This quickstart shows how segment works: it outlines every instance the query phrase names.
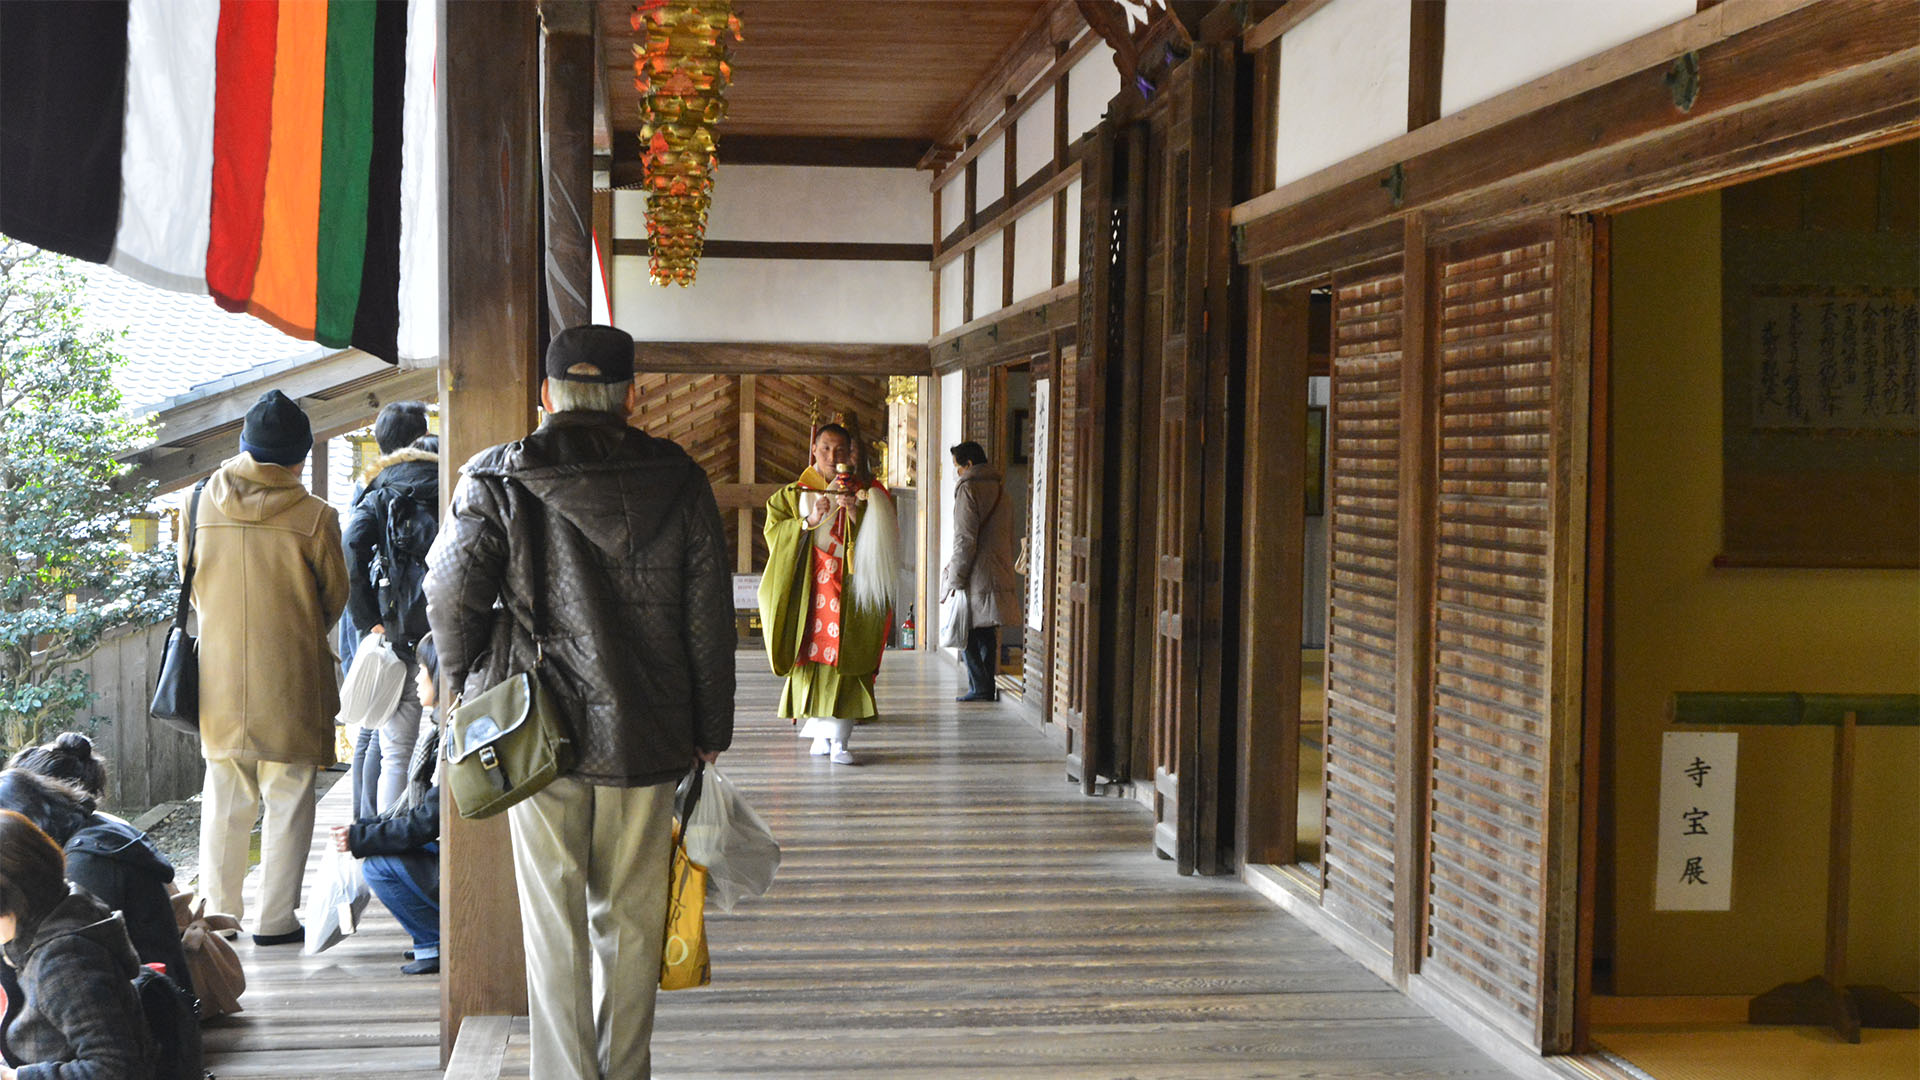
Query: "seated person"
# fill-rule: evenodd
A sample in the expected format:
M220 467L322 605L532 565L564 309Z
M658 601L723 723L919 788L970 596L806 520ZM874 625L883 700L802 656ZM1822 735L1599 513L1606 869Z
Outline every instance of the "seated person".
M334 826L330 832L334 849L363 859L362 871L370 889L394 915L413 939L412 959L400 969L407 974L433 974L439 972L439 873L440 789L432 774L437 760L437 723L431 713L437 702L438 659L429 634L417 647L418 668L416 684L423 709L429 711L422 723L422 735L414 753L408 783L392 813L360 820L349 826Z
M8 965L17 970L25 1001L19 1014L6 1029L7 1043L21 1067L0 1066L0 1080L52 1080L57 1077L84 1076L92 1080L145 1080L152 1076L153 1046L133 980L140 965L120 917L82 889L68 885L64 857L58 844L20 813L0 810L0 938Z
M16 754L0 777L0 808L21 812L64 848L69 879L124 916L128 933L143 964L163 964L165 974L189 993L194 993L168 886L176 877L172 864L141 832L125 821L98 809L108 783L105 768L86 735L68 732L43 745L28 748Z

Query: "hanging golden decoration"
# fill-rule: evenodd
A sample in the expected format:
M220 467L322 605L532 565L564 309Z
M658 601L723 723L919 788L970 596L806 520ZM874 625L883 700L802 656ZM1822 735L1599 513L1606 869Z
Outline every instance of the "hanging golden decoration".
M726 116L725 90L731 80L730 53L723 36L741 41L741 23L728 0L644 0L633 9L630 25L644 37L633 46L636 89L642 94L640 139L647 203L650 279L654 284L690 286L695 279L717 165L716 125Z

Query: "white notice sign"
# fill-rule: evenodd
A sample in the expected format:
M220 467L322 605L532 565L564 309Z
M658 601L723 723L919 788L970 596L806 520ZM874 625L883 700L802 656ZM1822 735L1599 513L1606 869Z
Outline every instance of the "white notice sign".
M1730 910L1738 733L1670 732L1664 735L1659 809L1657 873L1654 908L1663 911L1719 911Z
M734 602L736 609L758 610L758 592L762 577L760 574L736 574L732 575Z

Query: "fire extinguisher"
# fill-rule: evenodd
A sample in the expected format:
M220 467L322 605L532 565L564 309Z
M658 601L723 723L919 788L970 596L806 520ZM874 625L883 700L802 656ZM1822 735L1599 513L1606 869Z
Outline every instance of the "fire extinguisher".
M913 650L916 646L916 634L914 618L914 606L909 604L909 610L901 628L902 647L907 650Z

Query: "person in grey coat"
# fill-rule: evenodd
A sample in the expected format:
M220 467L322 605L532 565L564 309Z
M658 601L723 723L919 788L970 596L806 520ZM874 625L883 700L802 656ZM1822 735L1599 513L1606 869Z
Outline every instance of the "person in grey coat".
M15 811L0 811L0 938L7 962L18 970L26 1004L5 1032L10 1056L23 1063L17 1069L0 1065L0 1080L141 1080L152 1075L154 1049L132 981L140 965L120 916L81 889L67 885L62 851L43 831Z
M969 692L955 699L962 702L997 700L994 674L997 664L999 625L1016 623L1022 616L1018 575L1014 568L1015 554L1013 512L1006 504L1004 485L1000 475L988 466L985 451L977 442L967 441L949 448L959 478L955 499L954 551L943 572L944 600L963 590L968 600L971 627L963 655L970 684Z

